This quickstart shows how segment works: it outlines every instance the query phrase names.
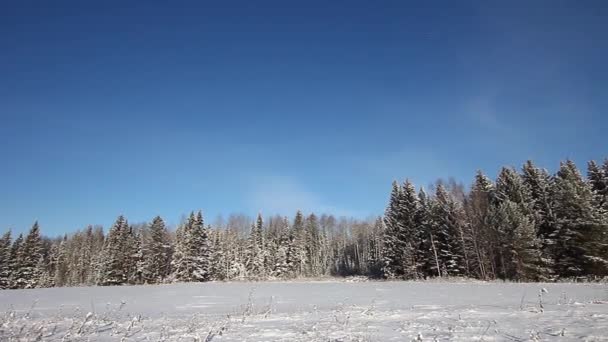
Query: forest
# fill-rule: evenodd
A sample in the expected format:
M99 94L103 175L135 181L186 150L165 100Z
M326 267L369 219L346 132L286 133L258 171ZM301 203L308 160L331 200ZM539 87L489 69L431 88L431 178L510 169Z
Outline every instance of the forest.
M560 162L557 172L552 174L528 160L520 170L504 166L494 181L479 170L468 189L456 181L439 181L428 189L417 188L408 180L393 183L384 215L373 219L337 218L331 215L302 214L299 210L293 218L277 216L264 217L260 213L254 221L243 215L233 215L212 225L206 224L201 211L193 212L174 229L169 228L160 216L145 224L130 224L124 216L119 216L106 234L98 225L53 239L43 236L37 221L27 234L13 237L9 229L0 240L0 288L6 289L94 285L145 284L239 280L293 279L359 275L375 278L415 280L439 277L460 277L487 280L500 279L514 281L554 281L562 279L600 279L608 276L608 159L601 164L589 161L585 178L572 160Z

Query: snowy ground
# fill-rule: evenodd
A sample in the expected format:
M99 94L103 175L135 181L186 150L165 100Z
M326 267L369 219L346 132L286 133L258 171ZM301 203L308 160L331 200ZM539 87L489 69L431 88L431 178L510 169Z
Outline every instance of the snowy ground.
M318 281L314 282L284 282L177 284L173 285L6 290L0 291L0 340L129 341L414 341L452 340L467 341L585 340L592 341L608 340L608 286L604 284L531 284L464 282L367 282ZM544 289L542 294L542 305L538 294Z

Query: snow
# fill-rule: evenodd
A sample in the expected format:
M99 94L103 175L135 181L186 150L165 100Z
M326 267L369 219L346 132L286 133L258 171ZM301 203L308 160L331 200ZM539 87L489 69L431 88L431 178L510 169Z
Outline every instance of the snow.
M526 341L530 340L591 341L608 341L608 286L604 284L530 284L482 282L349 282L335 281L269 282L219 282L142 286L90 287L0 291L0 340L35 340L106 341L122 340L127 341L373 341Z

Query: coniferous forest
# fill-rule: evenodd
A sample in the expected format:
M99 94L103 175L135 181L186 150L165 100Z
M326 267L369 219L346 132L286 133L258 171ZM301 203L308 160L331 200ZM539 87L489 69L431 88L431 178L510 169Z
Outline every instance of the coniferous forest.
M454 181L439 181L427 191L416 188L408 179L403 184L394 181L384 216L369 221L297 212L293 218L275 216L264 219L260 214L252 223L246 216L234 215L212 226L206 223L200 211L191 213L174 231L168 229L161 217L154 217L150 223L131 225L124 216L119 216L107 232L100 227L92 227L58 238L42 237L38 223L34 223L28 234L13 236L9 230L0 238L0 288L28 288L62 286L144 284L250 279L256 280L358 275L391 279L423 279L433 277L466 277L487 280L500 279L518 281L552 281L562 279L596 279L608 276L608 159L600 165L593 161L588 163L585 177L572 161L562 162L554 175L528 161L520 170L506 167L501 170L494 181L479 170L468 189Z

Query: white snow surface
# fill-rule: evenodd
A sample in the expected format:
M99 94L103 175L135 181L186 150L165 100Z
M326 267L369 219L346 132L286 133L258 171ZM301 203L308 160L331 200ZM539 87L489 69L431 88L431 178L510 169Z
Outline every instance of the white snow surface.
M608 341L608 286L604 284L560 284L477 282L349 282L334 280L328 281L260 282L219 282L139 286L58 288L23 290L0 290L0 341L307 341L580 341Z

